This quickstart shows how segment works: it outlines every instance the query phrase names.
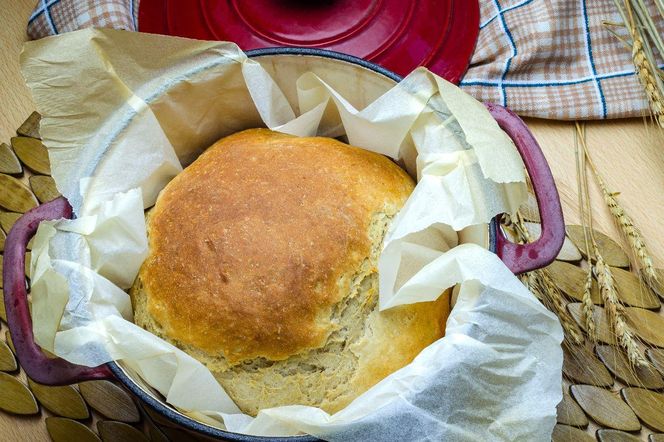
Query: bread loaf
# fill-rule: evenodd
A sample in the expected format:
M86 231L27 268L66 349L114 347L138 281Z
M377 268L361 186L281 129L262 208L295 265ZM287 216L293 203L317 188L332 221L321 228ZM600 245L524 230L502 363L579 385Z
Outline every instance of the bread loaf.
M449 309L449 298L379 311L377 263L385 232L415 186L413 180L389 158L327 138L302 138L254 128L219 140L165 187L147 218L150 251L131 290L135 323L180 348L207 366L224 389L243 411L254 416L261 409L285 405L311 405L333 413L348 405L353 399L391 373L409 363L426 346L442 336Z

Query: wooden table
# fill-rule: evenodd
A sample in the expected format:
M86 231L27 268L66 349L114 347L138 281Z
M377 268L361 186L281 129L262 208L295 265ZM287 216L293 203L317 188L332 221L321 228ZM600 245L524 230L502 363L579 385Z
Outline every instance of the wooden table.
M640 119L591 122L587 124L588 142L595 161L611 188L621 192L620 200L642 231L653 253L656 266L664 268L664 132ZM21 45L26 38L25 33L27 19L36 1L32 0L14 0L5 2L0 30L0 141L7 141L15 134L15 130L35 108L21 76L18 61ZM574 133L574 123L532 119L525 120L542 146L557 183L567 223L579 223L573 139ZM49 440L43 424L27 419L12 418L0 411L0 437L9 440ZM601 200L599 191L593 181L590 186L597 228L617 237L614 225Z

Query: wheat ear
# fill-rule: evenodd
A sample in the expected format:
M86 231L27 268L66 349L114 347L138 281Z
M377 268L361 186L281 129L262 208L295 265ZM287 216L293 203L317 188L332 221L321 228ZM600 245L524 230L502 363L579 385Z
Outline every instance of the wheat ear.
M642 37L638 30L633 14L631 3L627 0L624 3L627 16L626 24L632 39L632 58L636 73L645 91L653 116L661 127L664 127L664 96L657 78L655 77L658 73L659 69L653 65L652 59L646 52L644 42Z
M527 285L545 307L554 313L558 318L563 329L565 337L575 344L579 345L584 342L584 338L567 309L561 293L555 285L548 274L545 269L539 269L528 273L527 280Z
M584 188L581 180L586 178L585 171L585 155L579 149L578 139L581 134L579 125L577 122L577 128L574 139L577 174L577 186L579 202L579 208L584 236L584 241L586 256L590 257L590 248L584 208ZM589 262L588 274L587 274L582 297L582 317L589 339L593 342L597 342L596 326L593 311L594 308L592 300L592 263Z
M629 327L625 318L625 310L618 297L612 273L609 266L605 262L598 249L597 245L593 239L593 252L595 259L595 271L604 305L611 326L620 346L625 350L629 361L635 366L647 366L649 365L642 352L638 346L636 340Z
M546 269L540 269L526 273L521 278L522 282L527 286L544 305L558 317L566 337L570 339L574 344L582 344L584 339L567 309L562 293L554 283L549 273ZM513 232L519 242L524 243L530 242L531 236L519 211L513 216L506 215L504 221L505 226Z
M615 193L609 192L600 176L595 175L603 194L604 200L620 229L630 246L637 260L639 273L650 283L656 282L658 278L654 268L652 258L648 250L642 235L631 218L620 205L615 197Z
M593 314L594 305L592 299L591 292L592 294L592 267L589 267L584 286L584 290L582 298L582 307L583 319L586 326L586 331L591 342L597 342L597 336L596 327Z
M581 127L577 122L577 132L579 133L584 154L584 158L588 163L599 186L605 203L609 209L621 233L626 240L634 255L639 273L646 282L651 286L658 281L658 276L653 265L653 261L642 235L638 228L634 224L633 220L620 204L616 198L617 193L609 191L607 186L592 159L587 145L585 139L585 133Z

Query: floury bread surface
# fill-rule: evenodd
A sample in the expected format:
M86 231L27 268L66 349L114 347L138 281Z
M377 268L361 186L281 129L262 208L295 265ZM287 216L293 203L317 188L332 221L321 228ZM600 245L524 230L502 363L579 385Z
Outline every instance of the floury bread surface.
M426 346L442 336L449 309L449 296L442 296L438 302L409 305L379 312L377 262L385 234L391 221L415 187L411 177L386 157L327 138L299 138L259 128L231 135L217 142L166 186L148 217L149 254L131 291L136 323L192 355L207 366L241 410L254 416L261 409L285 405L311 405L333 413L348 405L352 400L391 373L409 363Z

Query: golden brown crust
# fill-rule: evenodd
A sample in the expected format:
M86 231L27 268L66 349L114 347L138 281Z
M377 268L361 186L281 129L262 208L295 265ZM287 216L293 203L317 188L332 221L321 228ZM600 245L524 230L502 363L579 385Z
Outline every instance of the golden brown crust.
M386 231L413 188L413 181L399 168L384 157L325 138L297 138L265 130L249 130L224 139L214 145L164 189L148 219L150 253L131 291L135 322L190 354L206 365L242 411L255 416L260 409L293 404L316 406L332 414L388 375L409 363L425 347L442 336L449 309L449 296L443 296L436 302L402 306L382 312L378 310L378 278L376 266Z
M413 182L401 169L385 157L327 138L299 138L262 129L252 129L220 140L166 186L152 211L148 226L150 254L138 275L146 297L147 313L166 335L179 343L197 348L210 355L222 357L231 364L258 357L276 361L323 346L335 327L330 319L332 309L347 292L351 277L368 257L373 245L368 233L373 213L380 212L392 215L401 207L412 190Z

